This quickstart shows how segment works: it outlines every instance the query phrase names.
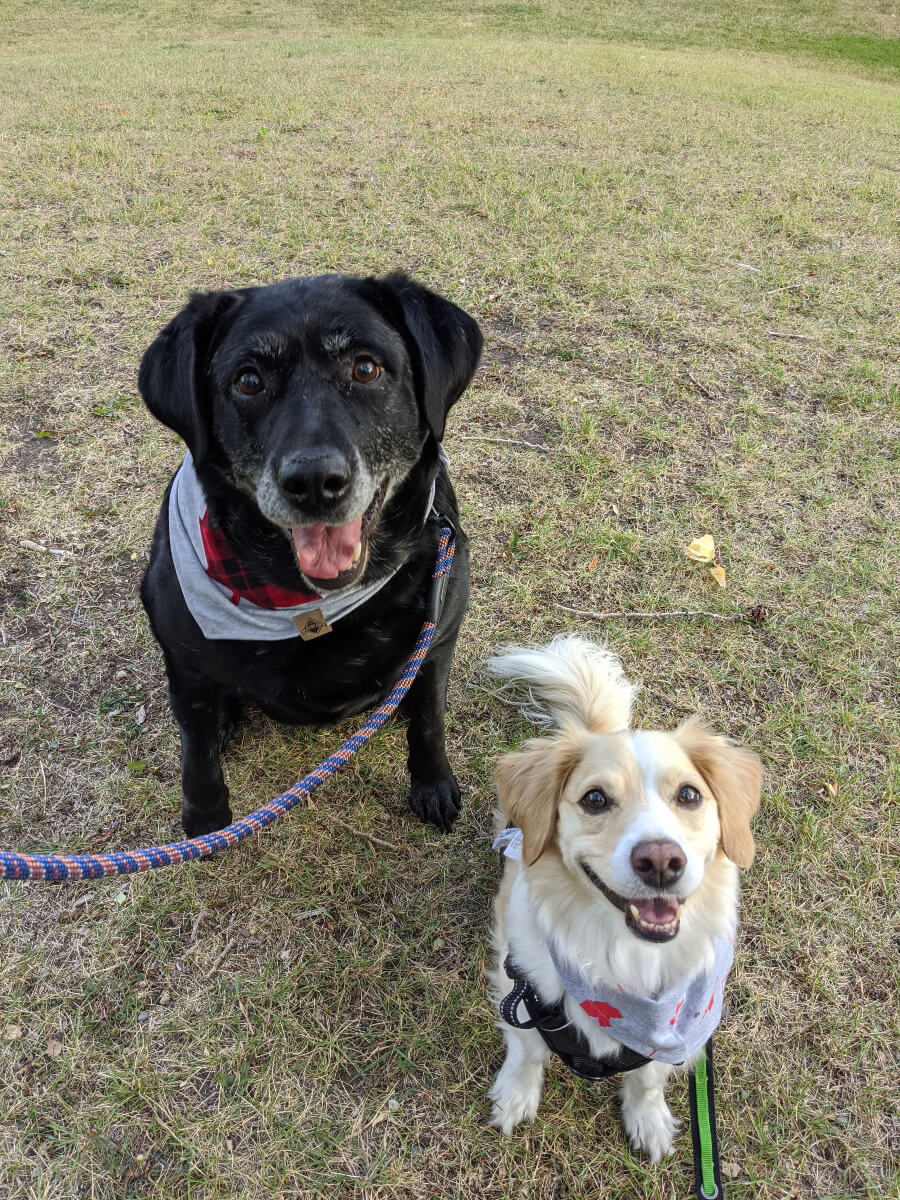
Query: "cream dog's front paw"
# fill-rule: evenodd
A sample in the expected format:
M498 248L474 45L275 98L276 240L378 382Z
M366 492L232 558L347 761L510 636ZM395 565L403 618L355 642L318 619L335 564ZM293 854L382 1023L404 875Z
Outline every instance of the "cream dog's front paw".
M493 1102L490 1124L506 1136L510 1135L520 1123L533 1123L540 1103L543 1083L543 1066L531 1063L520 1063L510 1070L506 1064L501 1069L489 1093L489 1097Z
M646 1154L653 1163L658 1163L665 1156L672 1153L674 1146L674 1139L680 1123L672 1114L660 1090L655 1089L634 1100L623 1097L622 1114L624 1126L632 1148Z

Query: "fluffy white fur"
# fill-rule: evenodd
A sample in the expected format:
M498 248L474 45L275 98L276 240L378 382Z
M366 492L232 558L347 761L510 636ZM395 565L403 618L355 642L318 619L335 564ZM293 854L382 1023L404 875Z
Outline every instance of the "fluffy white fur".
M540 724L562 726L571 721L597 733L629 728L635 687L627 681L618 658L608 649L574 635L559 635L544 647L511 647L501 654L488 660L487 667L494 675L507 681L512 689L527 696L520 706L526 716Z
M551 936L563 957L589 965L593 974L631 994L654 995L712 966L712 938L733 936L737 925L738 865L747 866L754 853L749 821L759 804L760 767L754 755L692 720L671 734L628 731L633 691L613 653L579 637L567 636L542 647L511 649L490 661L490 669L522 695L522 708L558 729L554 736L533 740L498 763L498 793L504 814L523 830L523 862L508 860L495 905L494 947L498 963L490 974L492 997L497 1003L512 985L502 966L512 942L517 965L548 1004L564 998L567 1014L598 1056L616 1051L618 1043L567 994L547 949ZM646 941L626 925L625 914L592 883L581 864L586 864L607 887L624 899L647 900L657 893L631 868L631 850L653 839L677 843L686 862L678 882L657 891L680 903L677 933L666 942ZM508 1136L521 1121L533 1121L541 1098L547 1049L537 1030L516 1030L501 1021L507 1056L490 1092L493 1124ZM664 1098L664 1086L673 1068L659 1061L624 1074L620 1091L623 1121L632 1146L656 1162L672 1150L677 1123ZM580 799L597 787L614 800L608 812L585 811ZM697 788L703 800L694 808L677 801L684 785Z

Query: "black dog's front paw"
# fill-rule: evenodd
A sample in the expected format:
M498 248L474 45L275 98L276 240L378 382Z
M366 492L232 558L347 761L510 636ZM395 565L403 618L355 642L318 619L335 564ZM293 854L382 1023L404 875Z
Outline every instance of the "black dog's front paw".
M410 802L411 811L422 821L433 825L443 832L449 832L461 809L460 789L454 777L450 775L443 779L430 783L413 780L411 785Z
M223 803L212 809L206 808L201 810L196 808L188 808L185 804L182 808L182 825L187 838L194 838L224 828L232 822L232 812L226 798Z

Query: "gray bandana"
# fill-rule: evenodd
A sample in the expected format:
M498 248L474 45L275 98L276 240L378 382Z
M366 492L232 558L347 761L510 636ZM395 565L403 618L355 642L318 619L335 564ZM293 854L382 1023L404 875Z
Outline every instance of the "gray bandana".
M301 596L301 603L291 603L293 594L264 583L239 588L234 579L240 577L241 565L227 558L229 551L221 533L207 525L207 505L191 457L188 453L171 486L168 509L170 543L174 566L188 608L206 638L214 640L233 639L259 641L284 640L300 636L309 621L321 629L320 619L328 626L362 606L388 583L397 571L366 585L353 585L319 596ZM433 483L425 514L431 511L435 487Z
M731 939L713 938L714 960L712 965L686 983L679 983L654 998L629 994L590 976L590 968L562 959L553 944L548 946L550 956L568 994L617 1041L645 1057L671 1064L680 1064L703 1048L721 1020L724 985L733 962L733 943ZM521 831L511 828L499 834L493 846L512 859L521 859Z

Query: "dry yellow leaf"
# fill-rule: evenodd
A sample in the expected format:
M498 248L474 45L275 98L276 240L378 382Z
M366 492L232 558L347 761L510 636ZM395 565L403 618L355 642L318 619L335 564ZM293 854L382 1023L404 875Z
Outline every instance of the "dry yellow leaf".
M587 570L591 571L595 570L598 565L599 561L599 555L594 555L591 559L587 565Z
M726 587L726 573L723 567L719 565L711 567L709 573L719 586L723 588Z
M836 782L832 781L828 781L825 785L825 788L829 796L836 798L839 790Z
M684 552L688 558L694 561L703 562L711 562L715 559L716 551L715 542L711 534L706 534L701 537L693 541L686 547Z

